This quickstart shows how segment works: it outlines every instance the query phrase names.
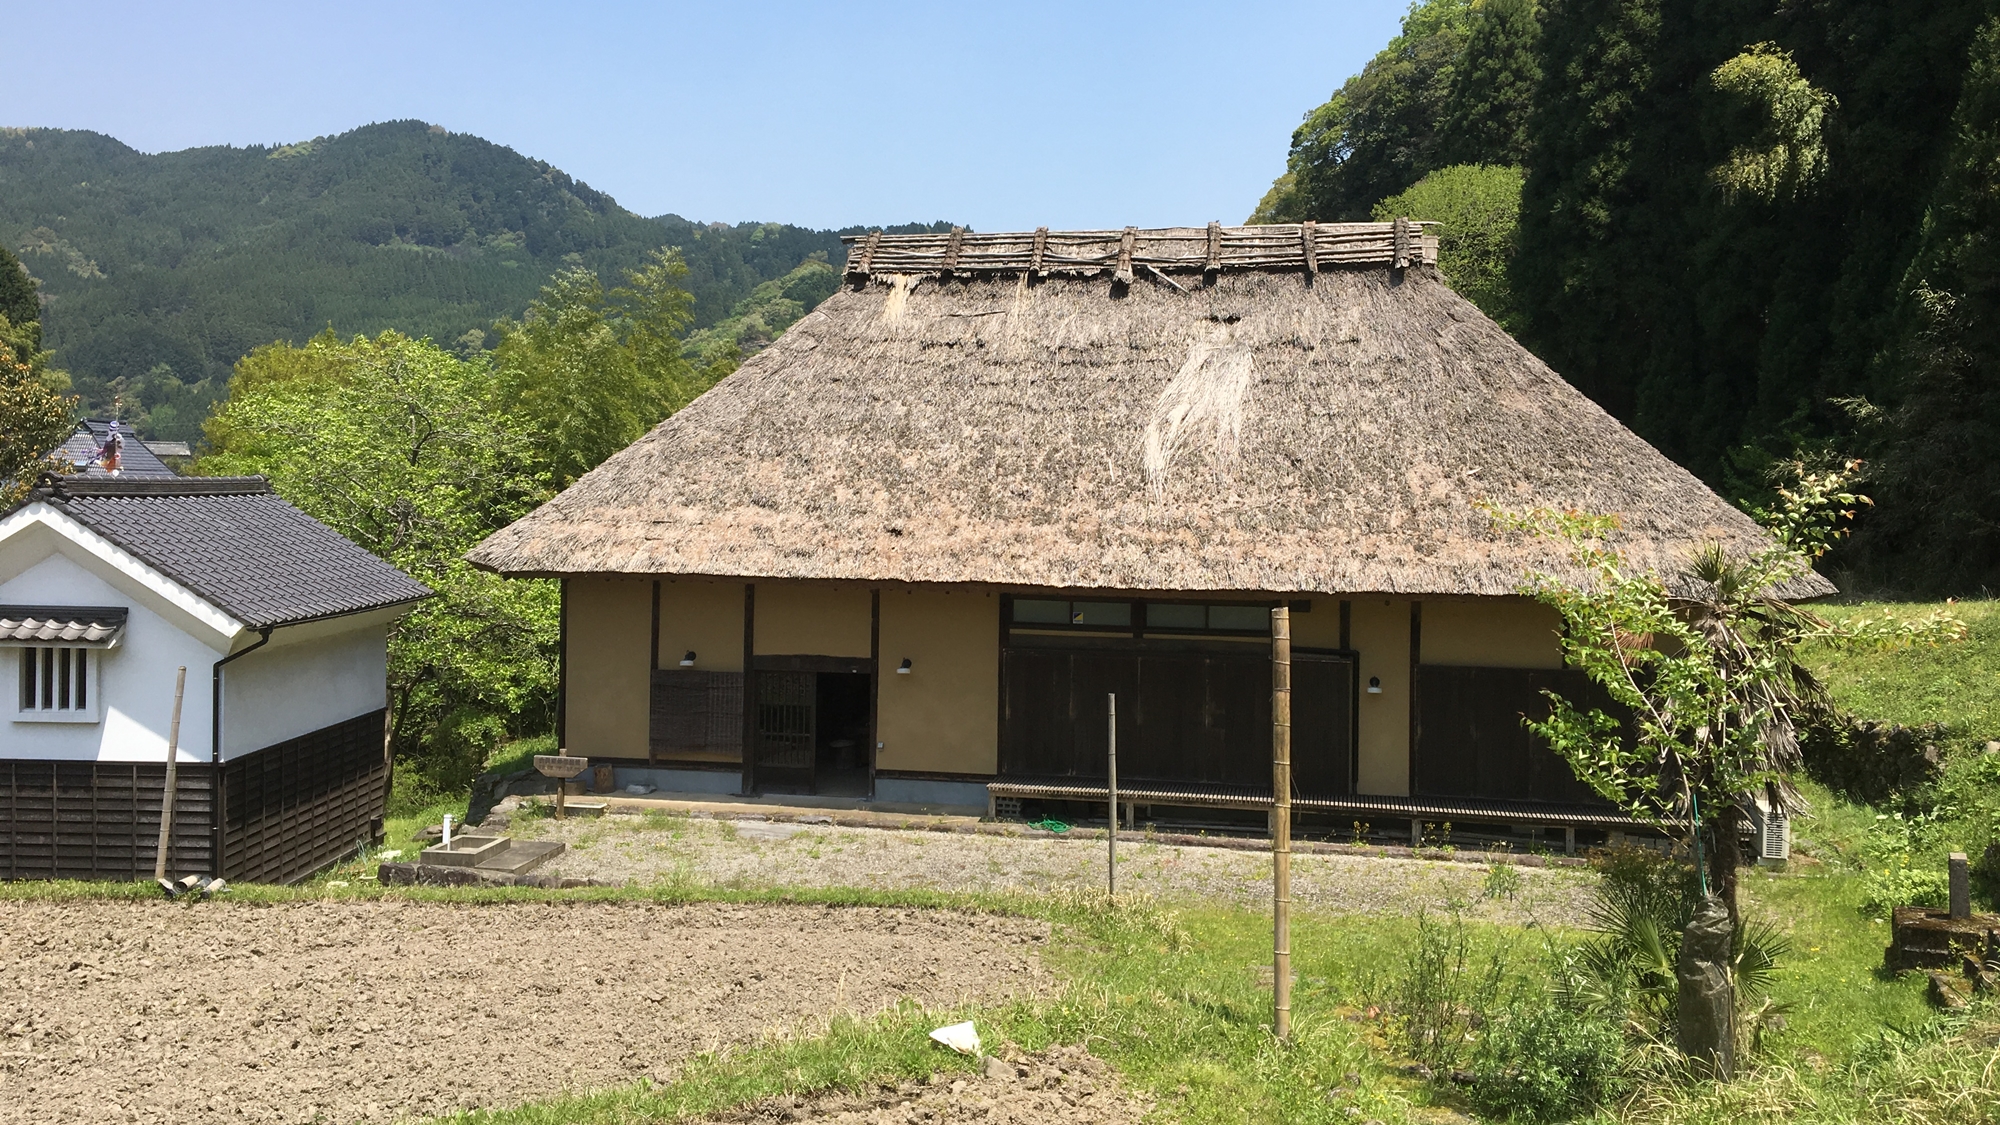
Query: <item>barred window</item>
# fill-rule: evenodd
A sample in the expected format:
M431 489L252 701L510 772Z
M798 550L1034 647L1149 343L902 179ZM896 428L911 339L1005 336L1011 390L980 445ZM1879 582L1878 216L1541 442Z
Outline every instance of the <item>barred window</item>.
M82 715L93 709L93 694L91 649L60 647L29 647L19 649L19 710L25 714L54 716L64 714Z

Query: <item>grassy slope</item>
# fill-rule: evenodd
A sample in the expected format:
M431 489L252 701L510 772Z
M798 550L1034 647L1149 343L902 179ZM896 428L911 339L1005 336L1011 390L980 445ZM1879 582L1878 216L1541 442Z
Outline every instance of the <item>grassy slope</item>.
M1821 607L1821 612L1834 621L1889 615L1908 617L1946 608L1969 625L1969 637L1962 643L1895 651L1836 652L1820 647L1807 655L1840 704L1863 717L1913 725L1925 722L1943 722L1968 738L2000 739L2000 601L1945 604L1870 603Z

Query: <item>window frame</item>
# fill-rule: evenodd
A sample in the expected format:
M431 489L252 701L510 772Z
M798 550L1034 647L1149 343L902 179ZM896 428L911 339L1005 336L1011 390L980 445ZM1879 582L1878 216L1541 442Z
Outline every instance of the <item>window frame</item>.
M1005 628L1010 631L1052 632L1129 635L1135 637L1208 637L1238 639L1270 638L1271 632L1268 617L1259 629L1196 628L1154 625L1149 608L1154 605L1199 606L1205 611L1212 606L1268 610L1287 603L1278 600L1230 601L1207 598L1071 597L1014 593L1007 600ZM1125 625L1022 621L1015 614L1015 606L1022 601L1067 603L1072 607L1081 603L1116 603L1131 607L1130 622Z
M95 725L103 720L103 662L98 654L105 650L100 647L56 644L7 646L25 654L14 659L11 718L14 722ZM62 682L72 694L77 690L71 669L81 664L83 706L66 708L27 706L30 683L29 660L37 665L32 685L37 696L53 697L53 690L45 686L45 674L60 667L66 675ZM67 653L72 655L49 657L48 653Z

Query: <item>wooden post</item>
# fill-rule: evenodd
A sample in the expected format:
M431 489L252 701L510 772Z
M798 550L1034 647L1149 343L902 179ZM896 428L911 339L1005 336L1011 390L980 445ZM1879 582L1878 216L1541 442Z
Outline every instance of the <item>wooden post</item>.
M1291 652L1288 607L1280 606L1272 610L1272 744L1273 792L1272 843L1274 872L1274 1033L1280 1041L1289 1041L1291 1008L1290 932L1291 734Z
M171 834L171 825L177 793L177 767L178 737L186 677L186 666L180 666L177 673L176 689L171 714L161 817L156 857L155 876L157 881L164 881L168 873L168 858ZM218 808L214 813L220 819L223 811ZM218 865L221 857L217 856Z
M1116 888L1116 841L1119 824L1119 810L1116 757L1116 693L1108 693L1108 791L1109 805L1108 858L1108 895L1115 900Z

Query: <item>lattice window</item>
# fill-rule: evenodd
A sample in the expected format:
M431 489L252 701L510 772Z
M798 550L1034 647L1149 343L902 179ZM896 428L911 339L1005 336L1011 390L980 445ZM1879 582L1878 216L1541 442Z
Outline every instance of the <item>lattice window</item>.
M42 718L94 722L98 714L96 665L92 649L67 647L26 647L18 649L18 710L22 718Z

